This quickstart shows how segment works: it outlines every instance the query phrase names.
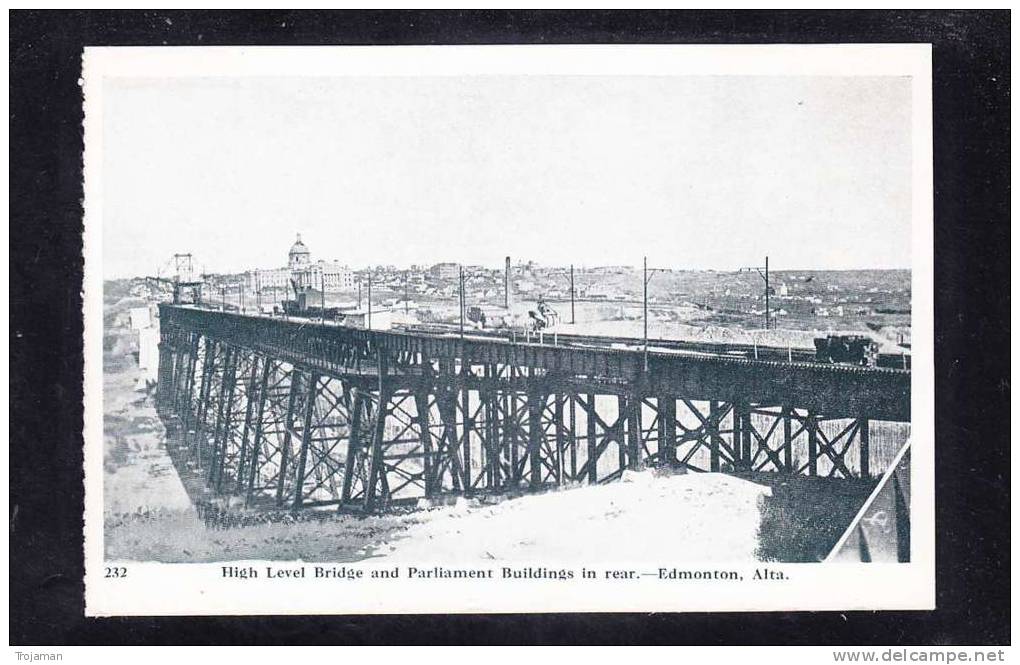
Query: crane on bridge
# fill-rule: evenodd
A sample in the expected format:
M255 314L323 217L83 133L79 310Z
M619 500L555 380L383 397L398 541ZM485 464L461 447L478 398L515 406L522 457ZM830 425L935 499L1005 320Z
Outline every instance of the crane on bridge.
M345 317L339 307L325 307L325 288L324 284L318 292L320 302L318 306L310 304L308 296L313 296L317 292L309 285L303 285L293 278L289 281L294 294L294 299L283 300L282 306L285 313L289 316L315 318L319 318L323 320L330 320L338 322L343 321Z
M536 310L529 310L528 315L529 315L531 330L536 331L542 330L553 327L558 322L558 313L540 296L537 303Z
M204 280L194 280L193 257L191 253L175 253L167 263L164 268L172 261L174 265L174 276L170 278L161 276L163 269L159 270L156 276L146 276L146 282L159 285L163 284L171 286L173 304L201 304Z

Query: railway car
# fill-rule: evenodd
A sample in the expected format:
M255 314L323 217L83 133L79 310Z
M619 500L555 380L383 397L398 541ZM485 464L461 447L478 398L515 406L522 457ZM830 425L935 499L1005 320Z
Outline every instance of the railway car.
M822 338L815 338L816 361L821 362L873 366L877 364L878 354L878 344L869 337L861 335L829 335Z

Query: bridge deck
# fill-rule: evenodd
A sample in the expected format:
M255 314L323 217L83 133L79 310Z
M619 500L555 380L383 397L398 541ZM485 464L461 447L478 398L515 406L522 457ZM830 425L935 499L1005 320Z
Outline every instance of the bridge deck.
M581 344L570 336L545 335L541 342L467 334L463 336L439 333L367 330L303 319L282 319L163 304L161 311L162 325L183 331L196 332L236 345L272 355L323 374L351 380L382 381L407 387L434 371L435 363L451 362L463 367L486 366L515 369L493 377L505 386L525 391L534 377L542 377L575 390L597 387L598 392L614 392L653 396L667 394L695 400L745 400L759 404L791 405L832 415L907 422L910 418L910 370L817 363L804 360L769 360L727 356L728 347L720 345L718 356L711 353L713 345L699 344L695 353L681 348L653 348L646 354L638 348L613 348L607 344L601 347L588 335ZM487 381L482 372L460 371L459 380L468 384ZM379 354L386 356L384 376L379 377ZM631 347L638 347L642 340L632 340Z

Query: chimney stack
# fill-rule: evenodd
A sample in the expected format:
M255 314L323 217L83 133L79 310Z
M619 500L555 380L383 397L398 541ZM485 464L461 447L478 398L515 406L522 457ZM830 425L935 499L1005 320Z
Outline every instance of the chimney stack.
M504 292L504 307L509 310L512 304L511 291L511 260L508 255L505 259Z

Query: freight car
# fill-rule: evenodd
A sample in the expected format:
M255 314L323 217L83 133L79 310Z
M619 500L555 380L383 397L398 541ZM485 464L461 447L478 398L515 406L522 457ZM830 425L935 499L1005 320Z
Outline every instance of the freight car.
M875 366L878 358L878 344L869 337L861 335L830 335L814 339L817 362L851 364L865 366Z

